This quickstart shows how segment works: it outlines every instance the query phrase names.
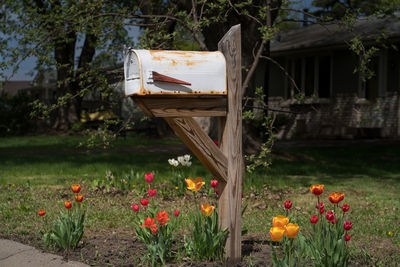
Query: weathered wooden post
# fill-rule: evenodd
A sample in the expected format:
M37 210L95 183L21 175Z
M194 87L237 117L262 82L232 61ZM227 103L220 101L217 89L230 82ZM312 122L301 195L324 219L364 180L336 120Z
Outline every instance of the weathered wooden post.
M169 125L202 163L219 181L219 216L221 227L230 229L226 247L226 256L229 262L241 261L241 201L243 164L242 163L242 139L241 44L240 25L236 25L229 30L219 43L219 52L169 51L130 50L125 58L125 91L148 116L155 117L163 117ZM220 118L219 137L220 147L216 146L213 141L200 127L193 117L207 117L212 116Z
M239 261L241 258L241 203L243 166L242 147L242 97L241 86L242 82L241 73L241 29L239 24L230 29L220 41L217 48L223 53L226 59L227 67L227 84L228 88L227 101L227 114L225 118L220 118L219 137L220 147L227 160L227 183L220 186L219 210L220 222L223 228L227 227L230 233L226 245L226 255L230 261Z

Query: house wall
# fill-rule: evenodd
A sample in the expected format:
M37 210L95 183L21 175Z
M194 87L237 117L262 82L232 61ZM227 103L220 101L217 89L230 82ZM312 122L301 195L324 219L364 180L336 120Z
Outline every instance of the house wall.
M359 98L353 94L340 94L330 99L316 99L311 102L299 103L292 100L285 100L280 97L270 98L269 103L270 107L284 111L279 115L286 117L287 122L278 132L277 136L279 139L306 138L350 139L355 138L400 138L400 96L398 92L387 92L385 96L377 98L375 101L369 101L363 98Z

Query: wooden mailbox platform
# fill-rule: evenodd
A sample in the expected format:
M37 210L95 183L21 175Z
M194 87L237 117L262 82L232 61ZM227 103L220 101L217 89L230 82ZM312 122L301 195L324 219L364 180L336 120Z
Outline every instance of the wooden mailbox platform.
M218 188L219 192L218 209L221 228L229 228L229 233L225 249L227 260L231 262L241 261L241 201L243 168L242 145L242 117L241 68L241 29L239 24L231 28L219 42L218 47L225 57L227 70L227 95L201 95L191 94L178 96L173 94L157 95L133 95L132 98L147 115L153 117L163 117L175 132L191 150L194 154L219 182ZM219 117L219 148L215 145L213 141L200 127L193 117Z

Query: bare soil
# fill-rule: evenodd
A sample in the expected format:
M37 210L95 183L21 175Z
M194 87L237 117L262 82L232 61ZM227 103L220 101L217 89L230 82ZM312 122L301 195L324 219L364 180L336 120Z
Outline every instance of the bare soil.
M122 235L119 233L90 233L91 237L85 236L78 247L72 251L66 252L59 250L51 250L44 248L38 236L28 235L23 236L19 235L0 235L0 238L4 238L9 239L39 248L46 252L57 254L63 256L66 261L70 260L82 262L92 266L141 266L140 258L147 252L144 245L132 235ZM233 264L218 262L193 262L188 259L184 258L178 262L171 262L167 266L191 266L195 267L220 266L236 266L240 267L249 266L249 260L255 266L271 266L269 245L264 236L258 236L253 234L245 236L242 242L242 251L243 261L234 265Z

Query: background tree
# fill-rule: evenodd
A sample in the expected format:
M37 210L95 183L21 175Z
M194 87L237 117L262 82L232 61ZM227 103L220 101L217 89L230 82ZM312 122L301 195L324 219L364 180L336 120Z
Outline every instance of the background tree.
M34 56L38 59L36 69L47 68L54 68L57 72L57 103L52 105L41 103L38 99L35 103L36 107L48 115L51 110L57 114L53 127L62 130L68 129L72 123L79 121L80 117L82 97L88 91L94 88L101 91L107 91L107 86L104 82L104 77L97 67L100 64L92 64L96 51L102 50L108 53L120 53L123 44L129 44L126 30L123 26L123 17L113 16L105 16L104 13L124 13L124 8L134 6L127 1L76 1L72 0L62 1L57 0L13 1L5 0L0 5L1 15L3 23L1 29L3 35L9 38L2 43L4 49L1 52L2 58L8 60L2 67L13 64L17 70L19 62L29 56Z

